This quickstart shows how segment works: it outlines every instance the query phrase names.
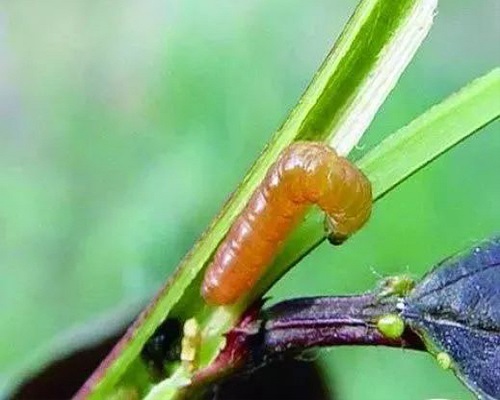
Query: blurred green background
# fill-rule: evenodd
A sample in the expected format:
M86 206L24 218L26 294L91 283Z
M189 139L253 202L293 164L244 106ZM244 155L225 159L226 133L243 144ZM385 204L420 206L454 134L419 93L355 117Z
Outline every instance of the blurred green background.
M0 19L0 386L10 382L11 376L56 339L57 335L121 304L139 301L152 295L199 236L301 94L355 6L354 0L277 0L201 1L189 0L100 1L78 0L18 0L1 2ZM497 122L432 164L378 203L369 226L339 250L323 245L282 280L272 291L275 299L301 295L351 293L368 289L383 275L406 272L419 276L439 259L500 231L500 186L497 173L500 169L500 126ZM450 93L500 63L500 7L497 0L442 0L433 30L360 145L364 151ZM338 399L386 399L471 398L450 372L441 371L429 355L386 349L342 348L321 352L321 358Z

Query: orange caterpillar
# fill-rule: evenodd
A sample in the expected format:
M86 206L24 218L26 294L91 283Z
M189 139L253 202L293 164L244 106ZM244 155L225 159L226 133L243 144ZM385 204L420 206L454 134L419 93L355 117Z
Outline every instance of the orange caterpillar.
M223 242L219 246L215 255L205 274L201 292L206 302L215 305L232 304L248 292L260 278L271 263L286 238L303 217L309 205L317 205L327 214L334 241L341 242L364 225L370 215L372 202L371 186L364 174L346 159L338 156L334 150L326 144L315 142L296 142L283 151L276 162L271 166L265 178L255 191L247 204L232 226Z

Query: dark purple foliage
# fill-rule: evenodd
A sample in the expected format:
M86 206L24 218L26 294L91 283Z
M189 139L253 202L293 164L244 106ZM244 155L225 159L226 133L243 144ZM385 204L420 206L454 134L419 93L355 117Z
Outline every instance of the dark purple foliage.
M444 261L425 277L406 300L403 316L414 330L420 333L436 347L449 354L453 361L453 368L461 380L475 393L485 399L500 399L500 237L485 242L466 252Z

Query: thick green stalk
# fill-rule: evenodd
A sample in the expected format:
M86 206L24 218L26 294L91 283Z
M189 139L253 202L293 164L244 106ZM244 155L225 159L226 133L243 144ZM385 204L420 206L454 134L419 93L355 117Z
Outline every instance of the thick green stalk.
M229 228L232 222L245 205L250 196L280 152L294 140L330 141L342 154L347 154L358 141L382 103L415 53L431 26L437 0L362 0L343 33L321 67L295 109L277 133L225 207L197 244L181 263L173 277L139 318L131 329L80 392L80 397L107 398L121 387L134 387L141 396L148 390L148 382L135 379L139 374L142 364L138 357L143 345L162 321L171 315L183 319L194 317L200 322L204 335L201 364L209 363L223 342L221 334L231 326L248 303L249 298L230 308L208 308L198 294L201 272ZM301 246L302 252L288 253L288 258L279 257L274 269L273 282L313 246ZM308 245L316 236L301 228L302 235L299 240ZM263 293L263 286L253 292L251 297L257 297ZM289 264L283 266L283 259ZM297 240L295 235L290 242Z
M356 163L372 181L374 201L379 199L392 188L402 182L434 159L476 132L482 127L500 117L500 67L477 79L426 112L387 138ZM317 210L312 210L307 217L306 221L292 237L276 261L273 269L263 280L259 289L263 291L267 289L292 265L325 239L322 221L322 213Z

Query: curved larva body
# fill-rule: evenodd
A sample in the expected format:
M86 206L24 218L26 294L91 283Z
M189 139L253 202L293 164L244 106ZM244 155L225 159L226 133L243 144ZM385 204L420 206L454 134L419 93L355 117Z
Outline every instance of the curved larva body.
M202 287L202 295L208 303L220 305L233 303L250 290L263 274L274 258L282 243L303 216L308 206L317 205L328 215L336 238L346 238L361 227L369 217L372 203L371 186L366 177L352 164L347 160L338 156L332 148L325 144L312 142L297 142L285 149L275 163L271 167L262 183L256 190L222 242L206 272Z

